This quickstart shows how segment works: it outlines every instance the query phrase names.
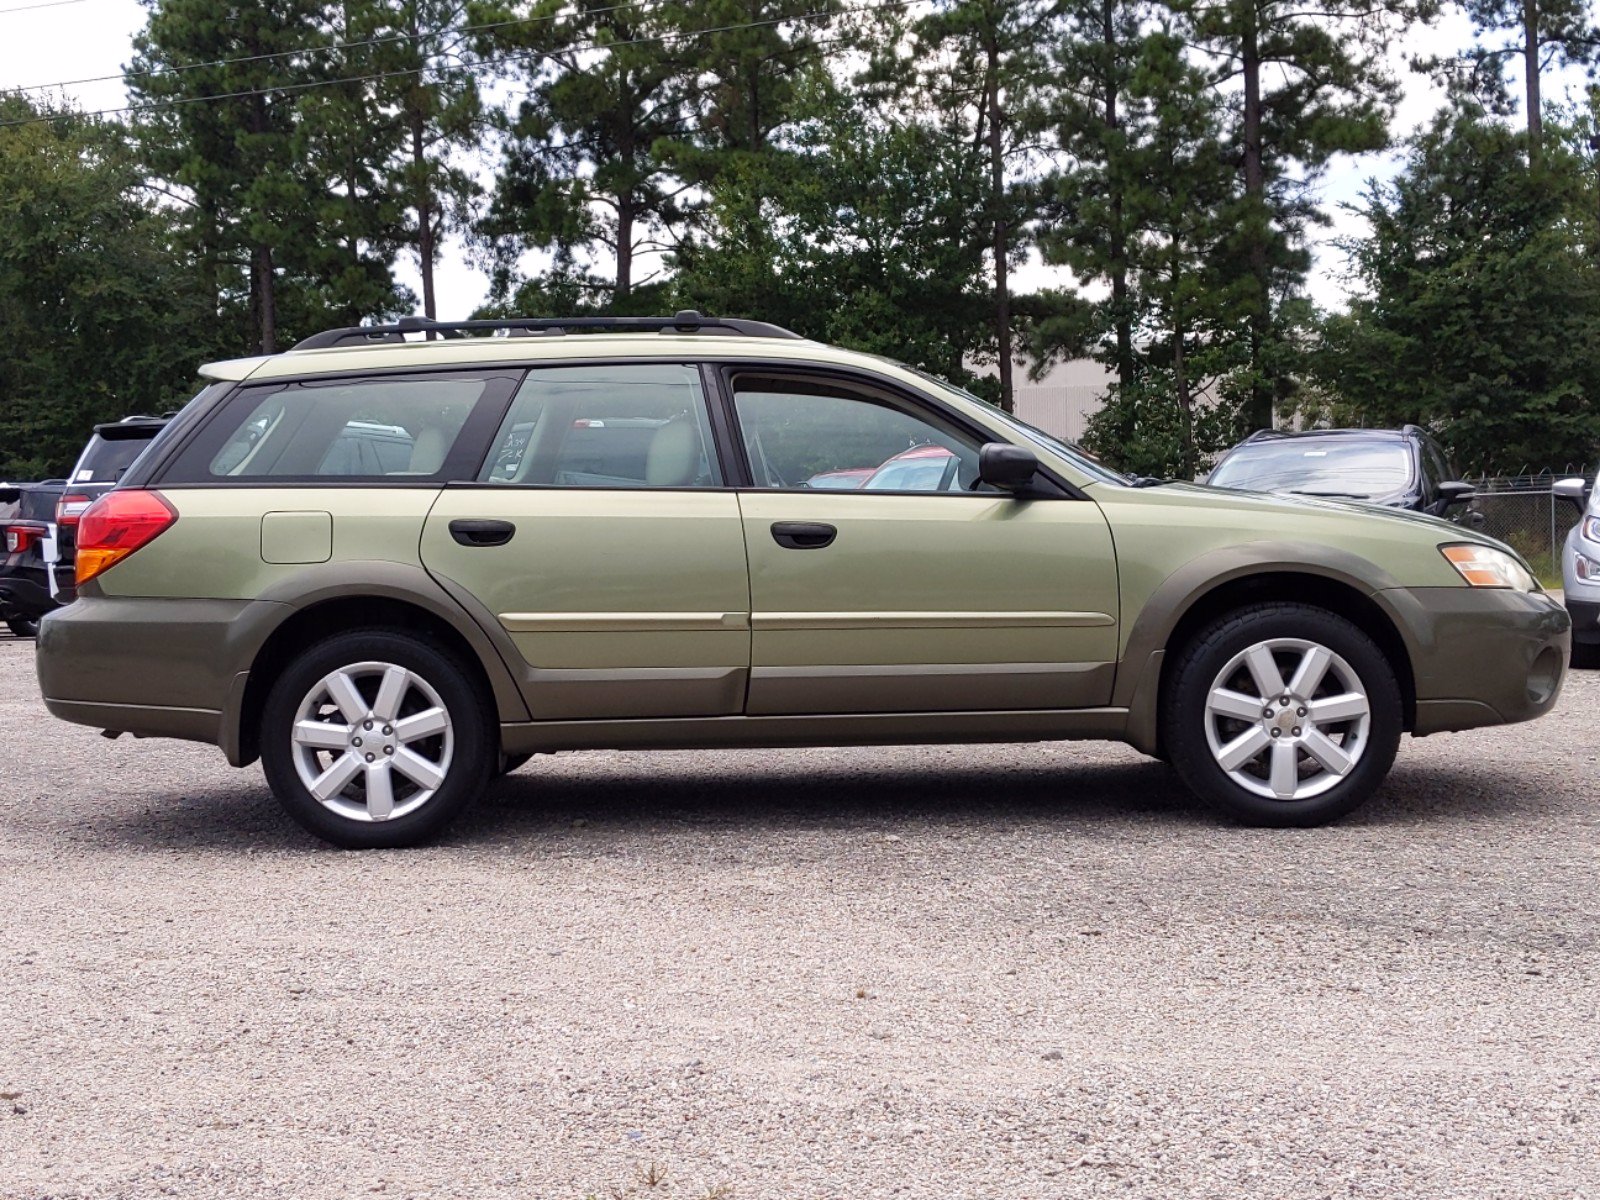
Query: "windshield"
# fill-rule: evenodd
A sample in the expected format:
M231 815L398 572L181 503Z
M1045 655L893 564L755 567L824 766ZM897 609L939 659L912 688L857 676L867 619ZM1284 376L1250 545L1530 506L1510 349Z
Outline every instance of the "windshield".
M917 368L899 363L895 363L941 390L985 406L988 414L1025 439L1068 461L1095 481L1127 485L1130 481L1129 477L1112 469L1082 447L1049 434L992 405L970 392Z
M1412 477L1411 457L1404 445L1394 442L1293 438L1245 445L1230 453L1206 480L1210 485L1242 490L1285 492L1373 498L1391 495L1408 487Z

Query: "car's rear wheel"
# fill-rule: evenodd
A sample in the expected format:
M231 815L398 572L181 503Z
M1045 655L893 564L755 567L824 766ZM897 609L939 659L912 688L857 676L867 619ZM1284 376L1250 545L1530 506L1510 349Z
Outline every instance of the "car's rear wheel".
M494 713L466 668L441 647L407 633L382 631L339 635L318 644L294 661L276 682L265 705L261 735L262 755L269 785L290 815L307 830L348 849L408 846L432 838L485 788L499 759Z
M1247 823L1275 826L1310 826L1333 820L1353 810L1375 791L1391 767L1403 726L1402 698L1395 672L1372 639L1346 618L1311 606L1285 603L1260 605L1228 615L1200 632L1177 656L1163 696L1163 742L1181 776L1200 795Z
M38 620L27 618L17 617L7 619L6 624L11 633L20 638L32 638L37 636L38 630Z

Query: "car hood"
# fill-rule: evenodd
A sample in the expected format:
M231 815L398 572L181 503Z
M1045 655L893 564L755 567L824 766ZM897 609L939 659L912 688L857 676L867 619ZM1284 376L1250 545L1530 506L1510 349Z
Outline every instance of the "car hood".
M1177 482L1163 485L1160 490L1170 493L1180 493L1215 506L1235 509L1241 512L1281 512L1288 510L1327 512L1345 514L1357 513L1410 526L1421 526L1459 536L1462 541L1474 541L1498 545L1494 540L1442 518L1407 509L1396 508L1377 501L1327 497L1300 496L1277 493L1246 491L1200 484Z

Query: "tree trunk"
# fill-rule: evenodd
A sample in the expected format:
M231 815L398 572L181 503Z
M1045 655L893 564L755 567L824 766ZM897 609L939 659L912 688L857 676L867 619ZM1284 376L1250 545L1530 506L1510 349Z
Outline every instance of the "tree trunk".
M1530 168L1537 170L1542 162L1542 121L1539 22L1538 0L1523 0L1523 19L1526 121L1528 137L1528 157Z
M262 354L273 354L277 352L277 337L274 269L272 251L269 246L259 244L253 249L251 277L252 308L258 335L257 351Z
M622 195L619 199L616 246L616 271L613 304L621 304L631 295L633 247L635 216L631 197Z
M1122 181L1113 169L1109 182L1111 190L1111 219L1108 234L1110 276L1116 345L1116 368L1119 386L1125 389L1132 385L1134 373L1132 321L1128 308L1128 271ZM1119 127L1118 103L1119 97L1116 75L1118 56L1114 19L1118 0L1103 0L1102 11L1105 81L1104 125L1113 134Z
M1004 140L1001 118L998 45L991 40L987 48L987 109L991 203L993 220L992 250L995 261L995 302L994 315L1000 388L1000 406L1004 412L1014 412L1012 332L1008 278L1009 230L1005 215L1004 185L1005 181Z
M436 255L433 199L425 150L425 116L419 106L414 106L410 115L411 155L416 181L416 190L413 202L417 217L417 249L422 286L424 314L429 319L437 319L434 273Z
M1242 32L1243 116L1243 165L1246 205L1248 267L1254 283L1255 298L1250 317L1249 343L1252 375L1251 393L1245 415L1253 428L1271 428L1273 423L1273 389L1262 368L1262 355L1270 330L1270 279L1267 242L1268 230L1262 136L1261 64L1255 0L1245 0L1241 7L1247 22Z

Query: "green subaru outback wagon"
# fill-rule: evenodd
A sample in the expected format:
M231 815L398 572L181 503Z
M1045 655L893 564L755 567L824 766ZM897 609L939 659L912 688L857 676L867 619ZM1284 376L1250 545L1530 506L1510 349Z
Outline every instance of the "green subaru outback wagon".
M42 624L38 677L53 714L109 731L213 742L236 767L261 758L273 792L304 827L344 847L397 846L433 836L496 776L540 752L577 749L828 745L1113 738L1168 760L1193 790L1239 819L1303 827L1343 815L1375 791L1402 737L1531 719L1556 702L1568 653L1569 619L1506 546L1441 520L1340 502L1295 500L1128 478L952 386L891 361L818 345L766 324L681 313L673 317L400 324L327 331L280 355L205 366L207 385L78 527L78 600Z

